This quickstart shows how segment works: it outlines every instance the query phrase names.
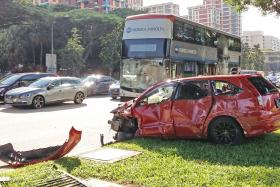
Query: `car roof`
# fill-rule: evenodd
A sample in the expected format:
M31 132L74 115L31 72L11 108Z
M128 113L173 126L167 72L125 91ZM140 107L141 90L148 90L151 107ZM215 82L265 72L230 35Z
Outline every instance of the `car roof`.
M176 79L173 81L180 81L197 80L212 80L219 79L219 80L223 79L227 80L232 78L237 79L235 78L240 79L241 79L253 77L258 77L262 75L254 74L235 74L233 75L217 75L203 76L191 77Z
M243 79L253 77L261 77L261 75L257 74L236 74L232 75L218 75L202 76L190 77L175 79L165 81L154 84L153 87L156 86L164 84L166 84L166 82L182 82L198 80L210 80L229 81L229 83L231 79L237 80L235 79Z
M99 78L106 77L110 77L110 76L98 74L94 74L87 76L90 77Z
M202 76L190 77L177 79L169 80L157 83L156 83L142 93L139 98L140 98L144 95L152 90L157 87L160 86L170 83L183 83L188 81L203 80L213 80L222 81L226 81L230 82L253 77L262 77L261 75L257 74L235 74L233 75L218 75Z
M10 75L22 75L20 76L31 75L41 74L50 75L56 75L52 73L48 73L36 72L29 72L25 73L15 73Z
M44 77L40 79L54 80L58 80L67 79L71 79L74 80L72 79L78 80L82 80L80 78L74 77Z

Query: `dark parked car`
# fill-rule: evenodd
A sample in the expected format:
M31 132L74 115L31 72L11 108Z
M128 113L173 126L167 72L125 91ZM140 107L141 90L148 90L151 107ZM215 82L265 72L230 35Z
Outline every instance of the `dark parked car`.
M103 75L91 75L87 77L83 80L84 85L87 87L87 94L88 96L92 95L101 94L108 94L109 92L109 88L111 84L115 81L112 77Z
M120 83L121 82L118 81L114 82L114 83L110 85L109 89L109 93L112 98L113 99L117 99L115 98L119 97L120 91Z
M280 128L280 94L278 89L263 77L259 75L233 75L225 76L205 76L180 79L159 83L149 88L137 98L128 102L124 103L111 112L115 115L110 122L111 128L117 132L115 138L117 140L129 138L140 137L183 138L200 138L209 139L218 144L240 144L245 137L253 137L274 131Z
M55 74L47 73L18 73L16 74L10 74L6 76L0 80L0 102L3 102L5 93L10 90L16 88L30 85L30 84L39 79L43 77L53 76L57 76Z

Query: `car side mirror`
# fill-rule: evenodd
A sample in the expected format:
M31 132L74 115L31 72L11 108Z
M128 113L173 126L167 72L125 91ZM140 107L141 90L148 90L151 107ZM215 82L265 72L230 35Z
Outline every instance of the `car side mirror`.
M49 85L47 88L47 90L50 90L54 88L54 85Z
M23 84L22 81L18 81L17 83L17 87L22 87Z

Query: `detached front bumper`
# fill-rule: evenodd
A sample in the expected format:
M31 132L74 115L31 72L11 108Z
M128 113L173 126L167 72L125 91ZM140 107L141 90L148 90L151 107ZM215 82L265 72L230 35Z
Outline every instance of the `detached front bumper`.
M55 160L60 158L64 156L70 152L80 141L81 139L82 131L79 131L72 127L69 133L69 137L68 138L62 145L46 147L44 148L36 149L25 151L18 151L14 150L13 145L10 143L5 144L0 146L0 160L8 164L12 167L15 168L24 166L38 163L43 162L50 160Z

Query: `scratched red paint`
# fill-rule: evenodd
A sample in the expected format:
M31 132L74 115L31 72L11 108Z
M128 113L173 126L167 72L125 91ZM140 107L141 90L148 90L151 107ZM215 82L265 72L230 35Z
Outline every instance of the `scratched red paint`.
M212 122L221 117L231 118L241 127L244 137L250 137L257 136L280 129L280 109L276 101L280 98L279 92L274 86L259 75L225 75L223 76L206 76L186 78L159 83L146 90L143 94L134 100L123 104L112 112L116 115L128 119L136 119L138 128L137 126L136 136L151 137L180 138L208 138L208 128ZM180 98L180 89L183 90L182 84L188 93L187 84L195 84L201 86L197 89L200 89L204 83L205 88L203 89L204 93L200 96L200 91L197 92L197 98ZM168 99L153 103L149 103L149 97L153 98L153 92L160 91L161 88L169 88L172 92L172 96ZM224 83L234 90L223 93L216 88ZM260 84L259 91L254 82L249 80L257 80L256 84ZM265 81L265 85L262 85L263 81Z

